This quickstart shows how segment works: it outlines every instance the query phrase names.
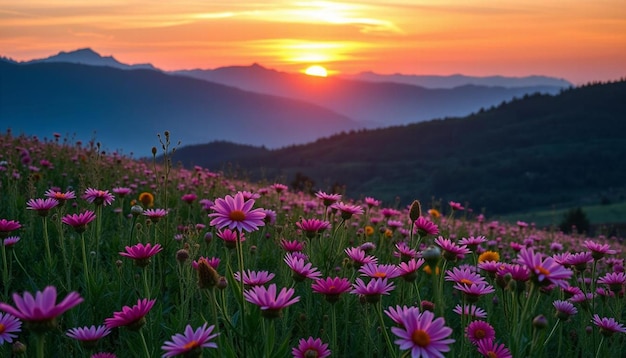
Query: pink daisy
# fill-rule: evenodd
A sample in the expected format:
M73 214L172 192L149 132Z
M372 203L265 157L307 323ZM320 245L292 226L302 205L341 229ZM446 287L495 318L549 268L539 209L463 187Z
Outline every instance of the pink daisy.
M126 196L127 196L132 193L132 189L127 187L116 187L112 189L112 192L121 198L123 198Z
M94 211L86 210L85 212L78 214L68 214L62 218L62 223L72 227L77 233L81 233L86 231L87 224L93 221L96 217Z
M495 290L491 285L483 283L481 284L469 284L456 283L453 287L458 290L462 292L466 298L468 302L472 303L477 301L479 297L494 292Z
M395 289L395 285L393 283L389 283L387 278L376 278L372 279L366 284L358 277L353 285L353 289L350 293L364 296L367 302L371 303L375 303L381 300L381 295L389 295L392 290Z
M325 358L331 356L331 352L328 348L328 344L324 343L319 338L313 339L311 336L307 339L300 339L297 347L292 348L292 354L294 358L307 358L312 357L321 358Z
M315 196L321 200L322 200L324 206L329 206L340 200L342 196L339 194L328 194L322 191L315 192Z
M59 203L59 205L63 205L66 201L71 199L75 199L76 197L75 193L72 191L62 192L59 190L49 189L44 194L46 197L56 199Z
M477 345L479 341L484 340L493 340L495 337L495 329L488 323L484 321L477 320L471 322L466 328L465 333L472 344Z
M160 219L164 217L169 213L166 209L147 209L142 212L142 215L146 216L151 222L155 223L159 222Z
M600 284L604 284L609 286L610 290L616 293L621 291L623 285L626 284L626 274L623 272L611 272L606 274L602 277L600 277L596 282Z
M512 355L509 349L503 344L499 344L494 340L482 340L477 343L478 352L485 357L490 358L512 358Z
M30 292L24 292L22 297L16 293L12 295L15 306L15 308L3 302L0 305L0 310L4 311L22 320L31 324L31 329L37 331L43 332L56 327L55 318L70 309L85 301L77 292L71 292L58 304L56 304L57 296L57 289L53 286L46 286L43 291L37 291L34 297Z
M369 263L376 263L378 259L374 256L366 255L366 252L359 248L350 247L352 248L346 248L344 251L347 255L353 262L356 267L360 267L362 265Z
M181 196L181 200L187 203L187 204L191 204L197 199L197 195L193 193L189 193Z
M90 358L117 358L117 357L114 353L104 352L99 352L99 353L92 354Z
M464 268L454 267L450 270L447 270L445 280L450 281L457 283L468 284L478 284L476 283L487 284L486 280L479 274L475 272L473 272L468 268Z
M266 318L275 318L280 317L282 313L282 309L296 303L300 300L300 296L293 297L295 290L292 288L282 288L280 292L277 294L277 288L275 284L270 284L268 288L261 286L255 286L248 290L243 291L245 300L260 307L262 316Z
M412 310L400 318L403 323L404 327L391 327L391 331L399 338L393 342L398 345L401 350L410 350L412 358L427 357L443 357L443 353L450 351L449 345L456 341L448 337L452 334L452 329L446 326L444 318L441 317L434 319L434 314L429 311L418 312Z
M270 273L267 271L255 271L247 270L243 272L243 283L248 286L258 286L266 284L270 281L275 277L275 273ZM240 275L239 271L233 274L236 280L241 282Z
M600 318L598 314L594 314L592 321L600 330L600 333L605 336L608 337L612 336L615 333L626 333L626 327L622 324L618 323L614 318L608 318L606 317Z
M22 226L18 221L12 220L0 219L0 238L4 238L8 237L9 233L18 229L22 227Z
M162 357L172 357L180 355L188 356L195 352L195 356L201 356L202 350L204 348L217 348L217 344L211 341L219 335L219 333L211 334L216 326L212 325L207 327L207 323L206 322L194 331L190 324L186 326L183 334L178 333L172 336L170 341L166 341L161 348L165 352Z
M553 302L553 306L555 307L556 311L556 316L561 320L566 321L569 317L574 315L578 313L577 309L574 306L571 302L561 300L557 300Z
M143 299L138 299L137 304L131 307L127 306L122 307L122 311L114 312L112 317L105 319L104 323L107 328L110 329L118 327L125 326L129 329L135 331L140 329L146 322L145 317L154 305L156 300L149 300L145 298Z
M418 233L421 236L431 235L435 235L439 234L438 226L428 219L424 217L419 217L414 223L414 231Z
M210 225L217 227L219 229L228 228L232 230L245 231L249 232L258 230L259 226L264 226L265 213L260 209L252 209L255 201L252 199L245 201L242 193L238 192L234 197L229 195L223 198L218 198L215 202L215 204L210 208L216 212L207 215L212 218Z
M340 295L350 290L351 286L350 282L345 278L341 278L337 277L333 278L328 277L328 278L316 280L312 285L313 292L323 294L328 302L333 303L338 302Z
M71 338L78 340L84 348L91 349L95 348L97 344L98 340L110 334L110 330L105 326L102 325L97 327L93 325L90 327L84 327L72 328L67 331L66 335Z
M398 270L400 275L405 281L410 282L414 282L417 277L417 273L420 267L422 267L425 261L423 258L417 259L419 260L412 259L407 262L401 262L398 266Z
M471 318L478 318L483 319L487 317L487 313L483 309L478 307L474 305L466 305L462 306L457 304L453 310L454 313L461 315L468 316Z
M217 232L217 236L222 239L226 248L231 249L235 249L237 241L238 239L240 243L245 241L245 233L233 230L227 228Z
M584 242L584 246L592 252L592 255L595 260L598 260L608 254L612 255L617 253L617 251L610 248L611 247L607 244L599 244L593 241L589 240L585 240Z
M449 204L450 208L454 211L460 211L465 209L460 203L452 201L450 201Z
M56 199L50 198L41 199L40 197L36 199L30 199L27 203L27 210L32 210L36 211L39 216L46 217L51 209L59 205L59 203Z
M292 277L296 282L302 282L307 278L315 280L322 276L317 268L312 267L312 263L306 263L303 259L295 257L290 253L287 253L285 256L284 261L290 268L293 272Z
M0 313L0 345L5 344L3 342L12 343L14 338L18 338L15 333L21 332L21 328L22 322L16 317L10 314L4 314Z
M153 247L152 244L148 243L144 245L143 243L139 243L131 247L127 246L125 248L125 252L119 252L120 255L126 257L133 259L136 265L140 267L146 267L150 262L150 258L155 255L162 250L161 244L155 244Z
M409 307L405 306L396 305L395 307L389 306L384 312L388 317L392 319L393 322L399 326L403 327L404 325L403 321L404 317L408 315L419 314L420 311L418 307L412 306Z
M413 258L417 257L417 251L408 246L405 242L401 242L395 245L397 250L393 252L394 257L397 257L401 259L401 261L407 261Z
M360 267L359 270L362 276L367 276L371 278L396 278L401 274L396 265L389 264L385 264L369 263Z
M92 188L89 188L84 191L83 197L87 202L92 203L96 205L102 205L106 206L111 205L114 200L114 196L107 190L100 190Z
M282 249L288 252L292 252L301 251L304 249L304 243L296 240L289 241L284 238L280 240L280 245Z
M542 259L542 255L539 253L535 253L532 248L530 249L523 248L519 253L518 258L519 263L527 266L531 271L536 282L542 285L547 285L553 283L560 287L564 287L567 284L567 280L571 277L573 273L571 270L567 269L555 262L553 258L549 257Z
M443 256L446 260L450 261L454 261L458 259L462 259L465 255L471 253L465 244L460 246L455 243L453 243L450 239L446 239L441 236L434 240L436 244L444 251Z
M357 215L362 215L364 211L363 210L361 206L355 205L346 204L342 202L333 203L330 207L337 210L341 212L341 217L343 220L347 220L351 218L352 216Z
M309 239L316 237L321 232L330 228L330 222L324 221L317 219L302 219L298 222L296 222L296 226L302 230Z
M365 203L369 208L376 207L380 206L381 202L371 197L365 197L364 200Z

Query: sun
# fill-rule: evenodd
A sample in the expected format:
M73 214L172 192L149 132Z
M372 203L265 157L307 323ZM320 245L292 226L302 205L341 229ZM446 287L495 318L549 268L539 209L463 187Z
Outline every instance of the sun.
M323 67L319 65L314 65L307 68L304 73L311 76L323 77L327 77L328 73L326 69Z

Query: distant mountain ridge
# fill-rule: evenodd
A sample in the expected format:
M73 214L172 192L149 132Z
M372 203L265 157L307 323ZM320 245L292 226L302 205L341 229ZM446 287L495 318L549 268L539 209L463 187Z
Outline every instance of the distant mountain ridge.
M24 62L29 64L40 63L54 63L58 62L79 64L95 66L104 66L127 70L132 69L139 69L158 70L153 65L148 63L144 64L132 64L132 65L121 63L112 56L102 56L90 48L83 48L74 51L66 52L62 51L55 55L42 59L38 59Z
M222 160L213 154L216 144L179 149L173 159L188 165L195 164L218 170L228 165L239 168L253 179L279 180L290 184L298 174L315 182L315 188L330 191L333 184L344 185L350 197L372 196L390 203L408 204L415 198L428 202L432 198L469 203L476 212L486 208L491 213L521 212L532 208L569 207L584 204L626 200L626 136L626 80L614 83L591 85L567 90L558 95L532 95L500 105L496 108L466 117L427 121L408 125L338 134L312 143L274 150L253 150L232 144L225 151L226 143L219 143L220 150L230 155Z

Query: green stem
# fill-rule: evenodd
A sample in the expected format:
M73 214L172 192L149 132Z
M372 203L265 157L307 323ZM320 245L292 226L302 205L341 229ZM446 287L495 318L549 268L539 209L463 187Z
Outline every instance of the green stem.
M550 333L546 339L543 346L545 347L546 346L553 335L558 325L559 325L560 319L557 319L557 320L552 329Z
M378 311L378 317L380 321L381 330L383 331L385 339L389 353L389 357L394 352L394 348L392 344L386 328L384 322L383 312L382 307L382 300L380 300L377 305Z
M84 273L85 287L86 285L87 292L89 292L90 285L89 272L87 260L86 248L85 241L84 233L81 233L81 239L82 257Z
M336 319L336 312L335 303L331 304L331 344L332 350L330 351L337 352L337 345L336 340L337 336Z
M9 285L8 264L6 252L6 249L3 238L0 242L1 249L3 262L3 271L2 271L4 290L4 296L5 300L8 296Z
M142 329L139 330L139 335L140 335L145 353L147 358L149 358L151 357L147 344L144 334Z
M150 287L149 287L147 275L148 275L147 270L146 268L142 268L142 272L144 288L144 294L146 298L150 299Z
M44 242L46 251L46 255L48 266L48 267L52 268L52 257L49 242L48 232L47 221L46 217L42 217L43 221L43 228Z
M596 358L600 357L600 353L602 345L604 341L604 334L601 338L600 343L599 343L597 351L595 356Z
M45 344L45 333L43 334L35 334L36 340L36 352L37 358L44 358L45 356L45 352L44 348Z
M245 308L244 287L243 281L244 273L244 263L243 250L241 240L241 232L237 231L236 249L238 258L239 270L241 281L240 287L241 311L241 318L242 334L245 338L246 334L246 330L245 332L246 324ZM243 356L246 356L246 347L245 340L246 339L242 340L243 344Z

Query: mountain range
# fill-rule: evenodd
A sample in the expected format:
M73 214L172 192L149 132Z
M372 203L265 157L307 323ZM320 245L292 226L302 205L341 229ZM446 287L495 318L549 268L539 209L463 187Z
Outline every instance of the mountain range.
M107 148L141 156L149 155L156 134L167 129L184 144L198 144L218 140L275 148L308 142L340 132L365 128L377 128L438 118L467 115L531 93L557 93L572 84L558 79L508 78L505 86L492 86L496 83L483 78L481 84L473 84L481 78L466 77L459 87L449 88L449 80L442 77L438 88L427 88L399 81L398 75L378 76L376 82L369 78L328 77L322 78L267 69L259 65L222 67L213 70L163 71L150 64L127 65L110 56L103 56L87 48L21 63L7 58L0 58L0 126L11 127L14 131L46 137L55 132L74 134L83 141L93 136Z
M372 196L390 204L408 204L416 198L428 203L432 201L459 201L478 211L498 214L624 201L626 194L626 130L626 80L612 83L589 85L567 90L558 95L530 95L466 117L427 121L406 125L354 131L320 139L313 143L272 150L220 142L180 148L171 159L189 166L195 164L214 169L239 168L239 173L254 180L281 181L301 189L309 187L326 191L343 190L351 197Z

